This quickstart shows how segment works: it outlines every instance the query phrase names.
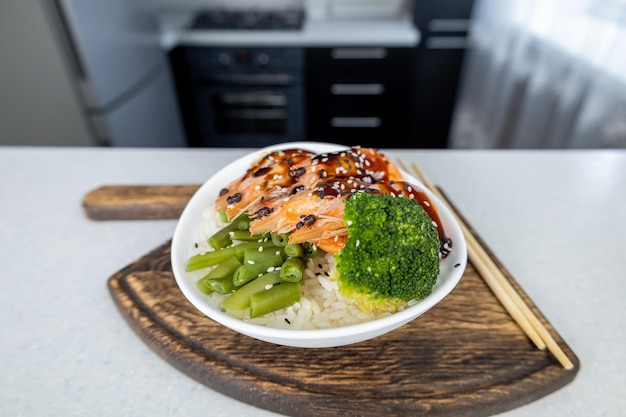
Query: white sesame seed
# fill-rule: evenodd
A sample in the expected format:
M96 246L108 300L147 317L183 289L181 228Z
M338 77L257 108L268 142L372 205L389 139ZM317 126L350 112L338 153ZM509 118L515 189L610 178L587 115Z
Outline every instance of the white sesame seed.
M266 285L265 285L264 289L267 290L271 289L273 286L272 284L268 284Z
M249 264L253 264L256 263L252 260L248 260L247 263Z

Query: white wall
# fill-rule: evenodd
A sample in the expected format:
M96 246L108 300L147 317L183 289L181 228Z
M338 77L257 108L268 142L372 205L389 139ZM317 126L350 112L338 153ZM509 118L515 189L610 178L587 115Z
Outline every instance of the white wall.
M66 71L65 65L41 3L45 0L0 0L0 145L40 145L87 146L93 143Z

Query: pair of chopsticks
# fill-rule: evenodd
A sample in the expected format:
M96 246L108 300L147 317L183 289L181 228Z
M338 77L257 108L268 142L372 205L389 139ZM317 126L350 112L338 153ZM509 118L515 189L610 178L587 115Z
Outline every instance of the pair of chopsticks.
M511 316L536 346L540 350L548 349L566 370L574 369L573 364L537 317L513 287L457 213L447 199L427 177L420 167L415 163L411 163L412 171L403 160L398 159L399 164L406 172L414 172L419 178L448 208L460 226L467 244L469 260Z

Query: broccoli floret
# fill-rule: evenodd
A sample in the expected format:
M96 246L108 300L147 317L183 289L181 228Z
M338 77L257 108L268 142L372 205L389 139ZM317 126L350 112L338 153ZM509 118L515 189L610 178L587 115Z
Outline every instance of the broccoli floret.
M430 294L439 274L440 254L440 244L437 229L424 209L414 200L386 195L363 193L356 193L345 202L344 221L348 229L348 238L344 248L335 255L335 266L333 278L337 279L340 292L357 303L360 307L373 311L394 311L411 300L421 299Z

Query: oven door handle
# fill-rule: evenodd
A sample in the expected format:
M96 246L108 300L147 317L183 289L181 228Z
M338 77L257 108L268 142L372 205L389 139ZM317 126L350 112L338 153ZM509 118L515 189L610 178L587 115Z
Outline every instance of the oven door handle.
M290 74L280 74L216 74L203 79L204 83L213 85L236 86L291 86L294 82L294 76Z

